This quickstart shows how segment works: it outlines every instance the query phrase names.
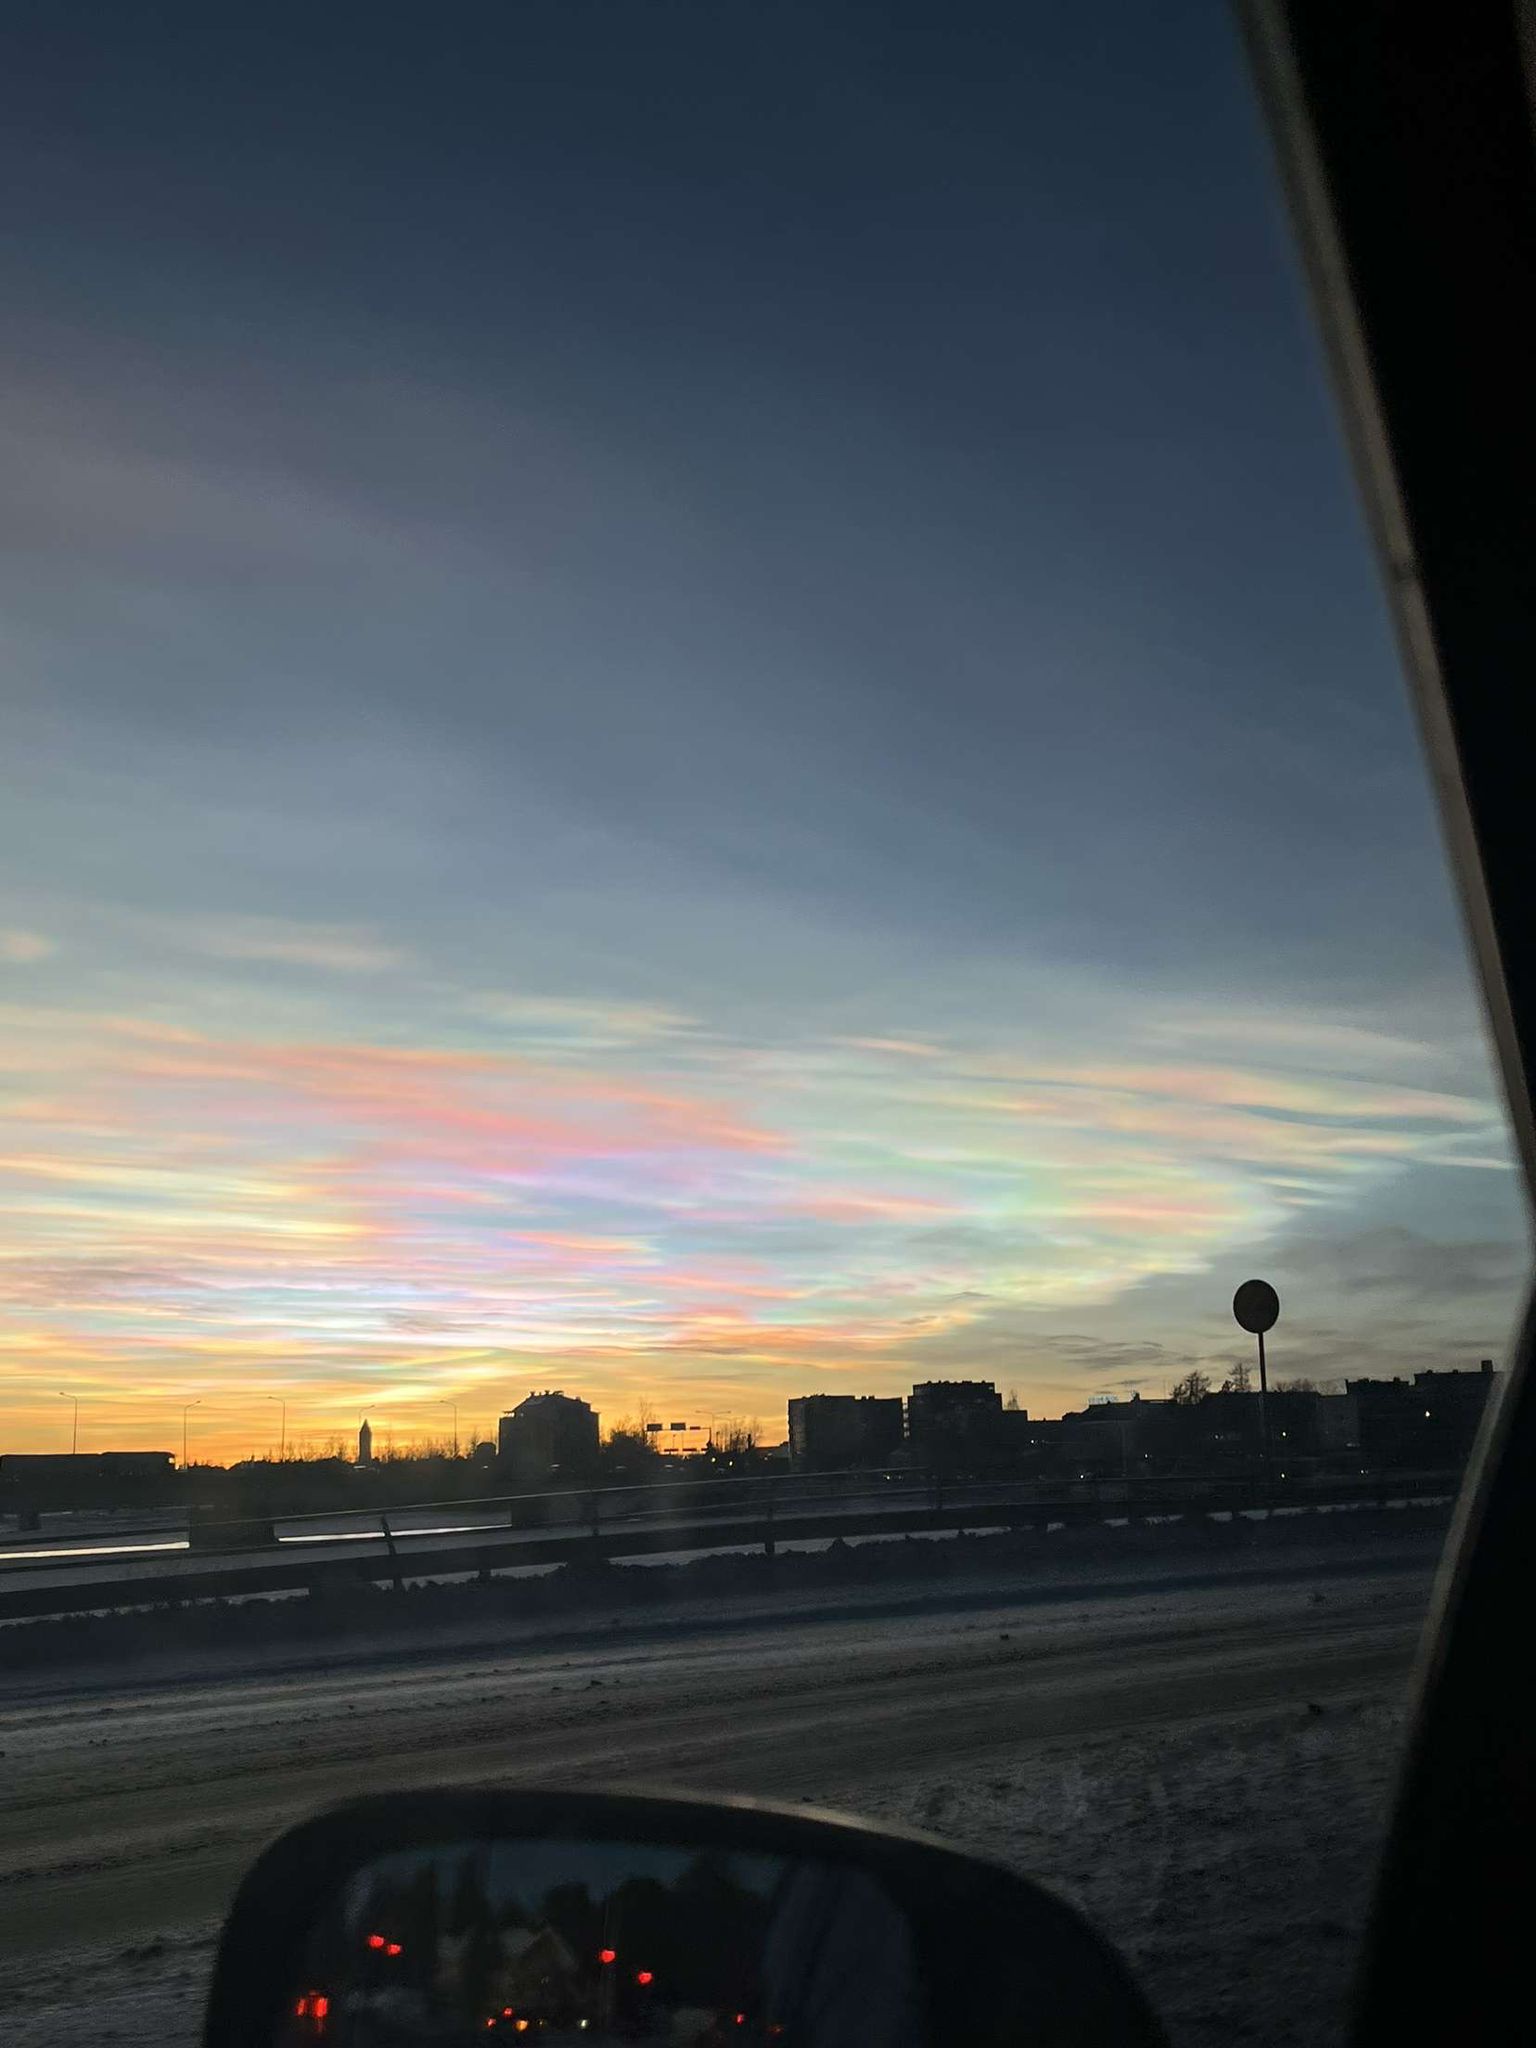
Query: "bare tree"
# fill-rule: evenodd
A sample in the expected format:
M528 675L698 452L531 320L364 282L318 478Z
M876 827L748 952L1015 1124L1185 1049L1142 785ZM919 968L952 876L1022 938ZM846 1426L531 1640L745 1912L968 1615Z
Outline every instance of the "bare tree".
M610 1461L622 1465L649 1464L659 1458L654 1437L646 1434L643 1429L630 1422L620 1422L609 1429L605 1434L604 1449Z
M1282 1382L1277 1382L1274 1391L1281 1393L1316 1393L1320 1391L1316 1381L1309 1377L1300 1377Z
M759 1423L757 1417L741 1418L732 1416L725 1418L720 1429L716 1448L731 1454L739 1454L755 1448L759 1431Z
M402 1445L397 1445L392 1435L386 1437L382 1450L375 1441L375 1463L404 1464L430 1460L446 1460L453 1456L451 1437L423 1434L409 1439Z
M658 1433L649 1427L654 1419L649 1403L641 1402L635 1414L620 1416L607 1425L603 1432L603 1438L606 1443L630 1446L637 1443L653 1450L658 1448Z
M1175 1384L1170 1392L1169 1399L1177 1405L1195 1405L1211 1392L1211 1382L1208 1376L1198 1369L1192 1370Z
M1221 1393L1249 1394L1252 1389L1252 1380L1251 1369L1245 1361L1240 1361L1231 1368L1222 1384Z

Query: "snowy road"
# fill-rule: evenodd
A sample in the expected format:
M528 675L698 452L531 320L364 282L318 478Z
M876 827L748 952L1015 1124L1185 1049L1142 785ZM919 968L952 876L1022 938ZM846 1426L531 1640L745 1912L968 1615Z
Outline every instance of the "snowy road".
M553 1648L232 1683L17 1699L0 1710L0 2002L13 2048L105 2041L189 2048L214 1924L232 1883L259 1843L291 1818L350 1791L446 1780L558 1780L733 1789L914 1819L1007 1856L1086 1899L1113 1935L1130 1945L1158 1997L1188 2006L1191 1984L1211 1984L1228 2038L1233 2017L1209 1929L1204 1964L1169 1973L1147 1932L1166 1907L1169 1871L1223 1822L1210 1803L1238 1809L1275 1755L1303 1746L1275 1786L1277 1824L1294 1829L1310 1801L1323 1838L1291 1873L1289 1907L1268 1907L1269 1953L1280 1954L1285 1926L1319 1910L1318 1856L1338 1853L1340 1813L1379 1796L1390 1751L1376 1724L1395 1713L1425 1601L1429 1550L1388 1570L1292 1580L1032 1607L999 1589L958 1610L719 1630L706 1614L615 1619ZM1311 2041L1332 1979L1310 1966ZM1241 1997L1264 2000L1263 1968L1244 1956ZM1370 1822L1364 1806L1353 1862L1363 1873ZM1121 1807L1150 1799L1139 1837ZM1183 2040L1218 2039L1186 2011ZM1159 1856L1148 1859L1147 1815L1158 1821Z

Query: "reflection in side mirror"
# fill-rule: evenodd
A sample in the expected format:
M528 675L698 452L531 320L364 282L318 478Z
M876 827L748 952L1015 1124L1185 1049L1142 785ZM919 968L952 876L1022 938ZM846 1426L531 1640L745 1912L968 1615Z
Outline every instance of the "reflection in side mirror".
M758 1806L587 1794L443 1792L359 1801L299 1827L268 1850L242 1885L222 1939L205 2036L206 2048L469 2048L469 2043L531 2038L550 2048L649 2042L684 2048L921 2048L1160 2043L1161 2036L1120 1962L1073 1911L1015 1876L918 1837Z
M851 2039L911 2048L921 2039L909 1928L882 1888L856 1869L699 1849L545 1837L515 1841L473 1840L404 1851L364 1866L310 1934L303 1974L273 2048L299 2048L319 2036L379 2048L535 2032L554 2042L585 2035L594 2043L649 2040L690 2044Z

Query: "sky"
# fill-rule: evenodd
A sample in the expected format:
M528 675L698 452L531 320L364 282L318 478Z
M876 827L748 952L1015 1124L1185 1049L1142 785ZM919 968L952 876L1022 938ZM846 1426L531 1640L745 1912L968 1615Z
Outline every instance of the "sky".
M767 7L717 0L220 8L64 4L9 8L0 65L0 1091L0 1450L64 1447L79 1404L80 1448L176 1447L188 1404L194 1456L230 1457L373 1426L398 1444L485 1426L533 1386L561 1385L620 1418L753 1419L774 1439L789 1395L982 1375L1045 1415L1242 1357L1230 1293L1253 1272L1281 1290L1273 1371L1322 1378L1502 1359L1527 1273L1526 1214L1413 725L1239 46L1223 5Z

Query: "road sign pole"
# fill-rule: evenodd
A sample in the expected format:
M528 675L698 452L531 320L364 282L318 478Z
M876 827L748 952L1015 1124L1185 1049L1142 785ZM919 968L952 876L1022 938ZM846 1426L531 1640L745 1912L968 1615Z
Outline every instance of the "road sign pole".
M1259 1382L1259 1412L1261 1432L1262 1460L1266 1484L1271 1480L1271 1442L1267 1410L1267 1377L1265 1343L1265 1333L1261 1330L1256 1333L1258 1352Z
M1259 1411L1263 1481L1268 1486L1272 1479L1272 1456L1267 1404L1267 1366L1264 1335L1278 1320L1280 1305L1278 1294L1267 1281L1253 1279L1241 1284L1233 1298L1233 1315L1240 1327L1256 1336L1258 1349L1259 1379Z

